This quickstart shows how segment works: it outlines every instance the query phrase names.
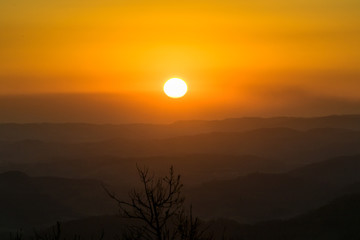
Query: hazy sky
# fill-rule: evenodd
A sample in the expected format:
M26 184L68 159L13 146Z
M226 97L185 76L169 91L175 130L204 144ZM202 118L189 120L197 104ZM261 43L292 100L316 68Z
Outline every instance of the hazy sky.
M170 1L72 0L53 1L43 0L0 0L0 101L0 121L86 121L109 122L136 121L140 122L167 121L191 118L225 118L251 114L260 115L317 115L337 113L360 113L360 0L354 0L245 0ZM172 77L181 77L189 84L189 93L184 99L172 100L165 97L162 91L163 82ZM59 114L48 113L57 105ZM35 104L41 97L41 104Z

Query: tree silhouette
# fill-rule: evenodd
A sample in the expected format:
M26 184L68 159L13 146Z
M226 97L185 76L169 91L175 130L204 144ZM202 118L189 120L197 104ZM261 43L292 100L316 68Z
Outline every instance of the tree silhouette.
M105 189L110 197L115 200L118 204L121 216L131 220L127 227L128 231L124 236L125 239L140 240L196 240L205 239L205 229L202 229L199 219L192 216L192 207L186 212L184 204L185 198L182 193L183 186L180 175L175 175L173 167L170 167L168 175L163 177L156 177L149 172L149 168L136 166L142 186L139 190L135 188L129 192L129 201L120 200L114 193L111 193L105 186Z

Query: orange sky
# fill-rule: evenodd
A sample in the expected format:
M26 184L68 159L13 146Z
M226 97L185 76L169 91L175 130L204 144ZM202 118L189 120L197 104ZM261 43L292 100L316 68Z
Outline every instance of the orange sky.
M354 107L323 110L334 101L343 102L338 106L356 105L360 98L360 2L356 0L296 0L292 1L278 0L271 1L265 0L243 1L228 0L188 1L158 1L72 0L55 1L35 0L0 1L0 95L68 94L111 93L119 97L106 102L107 107L121 100L124 105L137 106L136 110L129 110L126 114L134 114L130 121L148 121L175 120L179 118L223 118L251 114L264 115L283 114L324 114L354 112ZM163 97L162 86L170 77L179 77L188 82L189 93L183 100L171 100ZM8 116L0 121L20 121L22 117L31 121L42 121L48 118L29 118L18 113L23 105L8 103L7 107L0 108ZM308 111L290 111L305 102L317 101L315 99L330 99L327 105ZM104 122L121 121L121 116L113 119L109 116ZM57 120L62 121L82 120L72 117ZM169 112L177 117L164 116L161 111ZM80 97L75 101L84 101L84 105L92 104ZM145 113L149 107L159 114ZM16 118L9 113L17 112Z

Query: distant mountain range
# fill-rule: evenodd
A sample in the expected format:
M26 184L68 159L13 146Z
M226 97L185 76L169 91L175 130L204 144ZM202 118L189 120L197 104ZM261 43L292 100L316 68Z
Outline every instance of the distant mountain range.
M0 173L0 216L0 234L18 229L45 228L58 220L67 221L97 215L101 217L65 223L70 228L76 223L79 227L103 222L105 227L113 226L114 231L123 224L111 225L115 218L102 215L115 213L118 207L106 194L102 186L104 184L123 198L131 187L138 186L135 164L148 166L157 174L164 174L172 164L176 172L181 174L188 202L193 204L195 214L207 221L218 218L231 219L214 221L216 226L227 225L232 236L241 236L245 239L265 239L267 230L271 239L357 239L352 236L344 238L346 229L358 234L353 228L357 221L350 211L351 205L356 213L360 208L356 201L360 192L360 115L311 118L280 117L276 118L246 118L215 121L187 121L164 125L133 124L129 125L59 124L0 124ZM321 207L345 195L354 195L354 197L344 198L332 203L326 207ZM350 226L341 225L341 218ZM339 221L334 218L339 213ZM331 231L332 222L335 230Z
M212 180L231 179L240 175L245 175L256 171L271 172L285 171L295 167L290 164L285 164L282 162L271 159L267 159L248 155L240 156L209 154L191 154L187 155L159 156L153 157L124 158L113 156L95 156L86 158L63 158L51 159L47 161L20 163L11 163L3 164L0 168L2 171L13 170L23 171L32 175L38 176L42 176L50 173L54 176L63 176L71 178L75 177L79 178L92 178L101 179L108 184L129 186L129 183L137 182L136 164L149 166L155 171L159 173L167 173L168 169L171 165L175 166L175 170L181 174L183 180L186 185L198 185L204 182Z
M249 131L261 128L289 128L304 131L316 128L336 128L354 130L360 131L360 115L335 115L333 116L306 118L294 117L254 118L237 118L222 120L207 121L203 120L191 121L182 121L171 124L127 124L119 125L103 124L105 125L82 123L65 123L61 124L51 123L38 123L24 124L6 123L0 124L0 141L18 141L30 139L35 140L57 142L93 142L119 138L132 139L153 139L168 138L189 135L196 135L204 133L217 132L238 132Z
M115 156L124 158L135 157L145 157L170 156L200 154L233 155L237 156L250 155L265 158L280 160L289 164L308 163L325 159L336 156L360 154L360 131L337 129L314 129L302 131L285 128L267 128L241 132L225 132L207 133L190 136L184 136L162 139L117 139L95 142L72 143L60 142L46 142L38 140L25 140L13 142L0 142L0 163L36 162L42 162L51 161L55 159L82 158L92 158L95 156Z

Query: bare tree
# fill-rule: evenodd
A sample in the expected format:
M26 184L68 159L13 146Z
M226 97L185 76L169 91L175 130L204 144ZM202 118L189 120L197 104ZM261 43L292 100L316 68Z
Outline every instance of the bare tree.
M184 210L182 210L182 211L178 217L178 222L177 228L179 232L181 240L211 240L213 239L212 235L206 234L206 233L208 229L202 225L200 221L197 217L193 217L192 206L190 206L188 213Z
M182 185L180 175L175 175L173 167L170 167L169 174L164 177L156 177L150 173L147 167L140 168L138 165L137 168L142 186L141 190L134 188L129 194L129 201L122 200L105 188L109 196L117 202L119 207L121 216L133 220L133 224L128 224L128 234L124 237L129 239L148 240L193 240L204 239L203 236L204 231L200 231L200 221L192 216L192 207L189 212L185 211L184 203L185 199L182 193L183 183Z

